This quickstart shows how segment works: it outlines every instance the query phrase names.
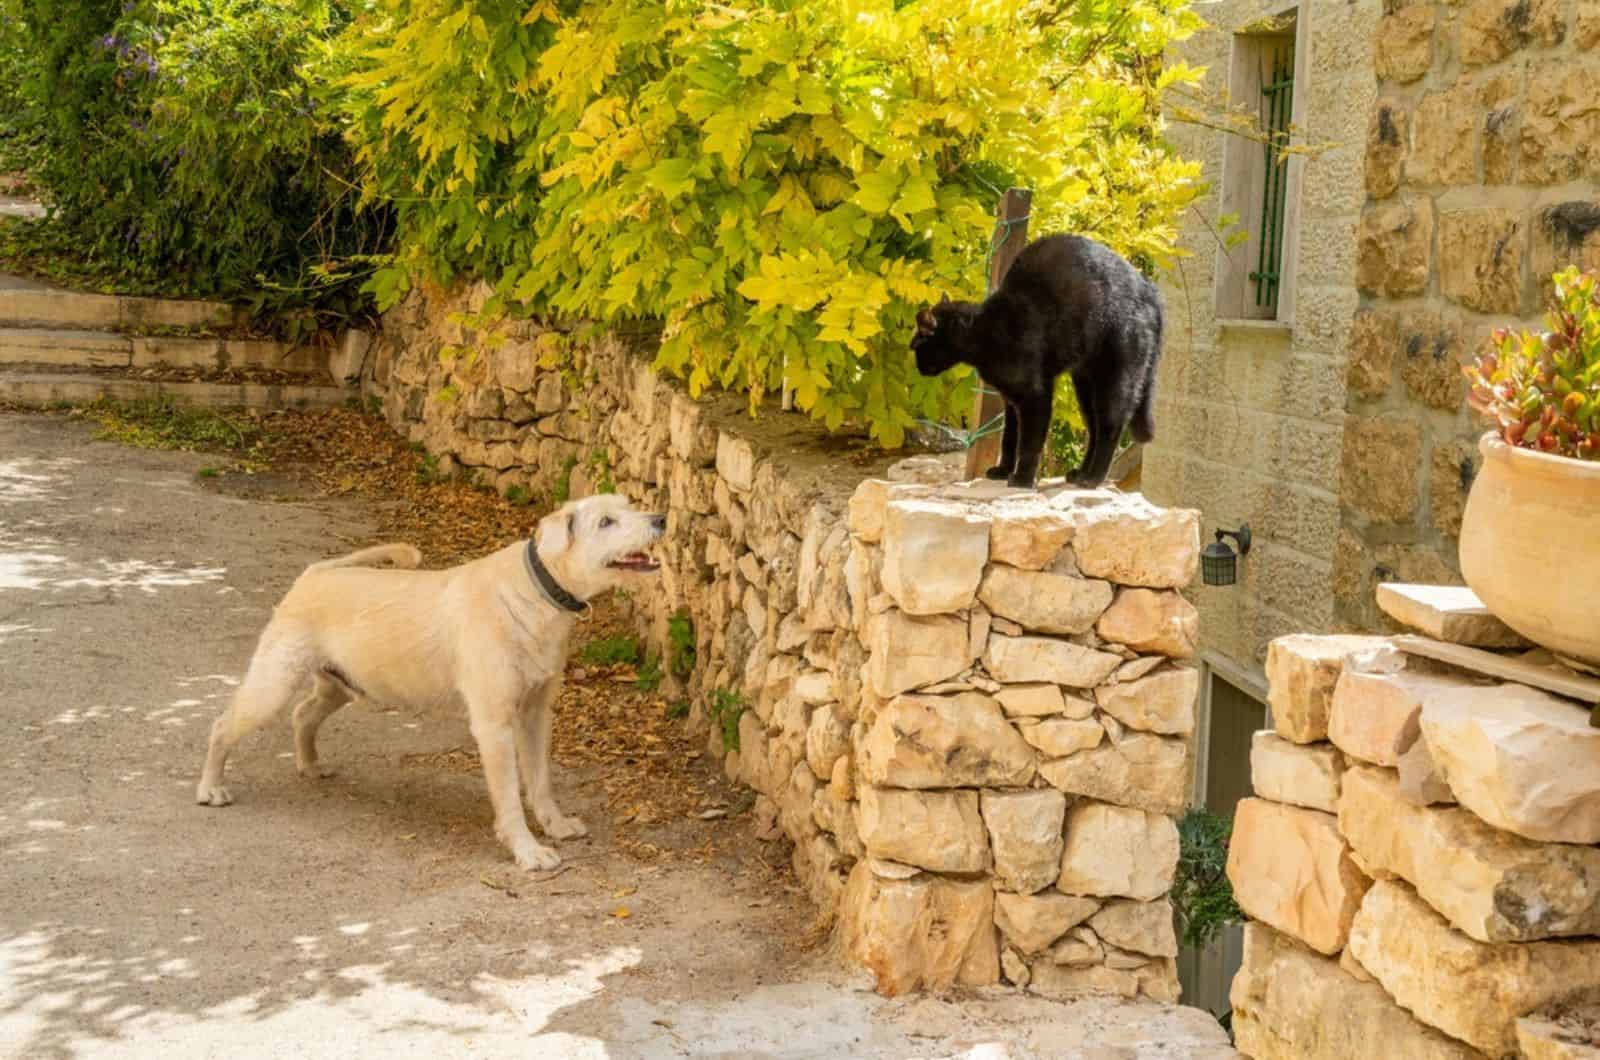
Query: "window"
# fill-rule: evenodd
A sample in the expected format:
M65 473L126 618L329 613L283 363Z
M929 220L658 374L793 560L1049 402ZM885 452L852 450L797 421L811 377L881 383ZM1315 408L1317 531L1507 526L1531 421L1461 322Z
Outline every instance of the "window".
M1303 107L1304 37L1306 19L1295 7L1251 24L1233 37L1228 98L1235 114L1252 122L1250 135L1228 134L1223 163L1221 214L1235 217L1248 238L1218 252L1216 316L1220 320L1292 323L1294 296L1292 273L1297 245L1296 228L1301 158L1283 153L1301 123L1298 116Z

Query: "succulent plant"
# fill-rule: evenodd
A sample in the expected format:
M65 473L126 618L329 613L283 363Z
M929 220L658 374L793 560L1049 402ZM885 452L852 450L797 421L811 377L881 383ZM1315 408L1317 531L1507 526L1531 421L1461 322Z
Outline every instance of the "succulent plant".
M1492 421L1507 444L1584 460L1600 460L1600 276L1570 267L1555 275L1551 308L1546 318L1547 330L1538 334L1496 328L1485 351L1463 369L1471 386L1468 397L1469 405Z

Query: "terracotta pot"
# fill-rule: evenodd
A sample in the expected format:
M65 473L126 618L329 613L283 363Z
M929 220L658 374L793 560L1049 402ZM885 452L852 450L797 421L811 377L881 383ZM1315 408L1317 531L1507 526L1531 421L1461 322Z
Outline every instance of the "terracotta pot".
M1495 615L1523 636L1560 656L1594 667L1600 666L1600 464L1513 447L1491 431L1479 443L1484 462L1473 484L1465 509L1459 544L1460 565L1466 582Z

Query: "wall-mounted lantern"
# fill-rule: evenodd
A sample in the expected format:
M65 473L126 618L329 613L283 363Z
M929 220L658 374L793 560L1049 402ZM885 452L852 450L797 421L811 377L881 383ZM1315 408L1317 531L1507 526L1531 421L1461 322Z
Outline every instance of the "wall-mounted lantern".
M1203 584L1214 586L1232 585L1236 582L1237 556L1248 554L1251 544L1251 535L1248 524L1242 524L1238 531L1219 529L1215 531L1215 541L1203 549L1201 555ZM1233 537L1238 543L1238 553L1223 540L1227 537Z

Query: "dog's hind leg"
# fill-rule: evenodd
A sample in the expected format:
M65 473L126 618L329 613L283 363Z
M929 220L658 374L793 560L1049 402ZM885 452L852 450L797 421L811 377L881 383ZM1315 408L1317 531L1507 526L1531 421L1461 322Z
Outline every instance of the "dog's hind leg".
M557 804L552 791L550 761L550 734L562 680L556 676L528 696L518 717L517 745L522 777L534 816L544 833L552 839L565 839L588 835L588 828L579 818L566 816Z
M221 782L228 755L240 739L263 724L287 706L293 694L298 674L295 669L294 651L286 645L264 643L257 651L242 682L226 711L216 720L211 730L208 753L196 793L196 802L202 805L225 806L233 800Z
M333 770L319 764L316 743L319 728L326 719L351 701L352 695L348 687L326 673L314 674L314 688L295 708L292 715L295 739L297 768L301 775L312 778L324 778L333 775Z

